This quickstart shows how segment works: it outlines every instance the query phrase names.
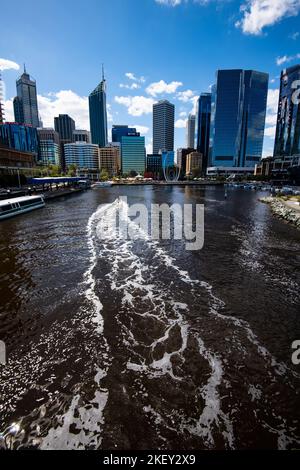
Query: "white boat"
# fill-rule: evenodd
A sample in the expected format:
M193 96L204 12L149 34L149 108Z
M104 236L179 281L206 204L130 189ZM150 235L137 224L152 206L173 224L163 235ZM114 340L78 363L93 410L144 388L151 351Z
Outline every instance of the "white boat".
M93 184L92 183L92 188L94 189L106 187L111 187L113 183L110 181L104 181L100 182L97 182Z
M0 201L0 220L2 220L13 217L19 214L26 213L36 209L41 208L45 206L45 204L43 196L25 196L23 197L19 197L15 198L7 199Z

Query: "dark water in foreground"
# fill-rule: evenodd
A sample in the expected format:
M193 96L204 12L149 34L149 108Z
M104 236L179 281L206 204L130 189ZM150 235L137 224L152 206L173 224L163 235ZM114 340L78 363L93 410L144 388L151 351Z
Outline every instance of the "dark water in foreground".
M13 448L33 446L43 449L71 449L94 448L115 449L300 448L300 366L293 366L291 359L293 341L300 338L300 248L299 231L270 215L269 207L257 201L258 193L232 190L226 202L222 188L142 187L124 187L90 191L78 196L48 205L45 209L2 222L0 228L0 339L7 341L9 365L0 369L0 430L4 431L13 421L19 424L20 431L13 440ZM127 195L129 202L205 203L205 246L200 252L186 251L182 241L152 243L148 240L128 241L112 238L102 243L96 236L97 223L104 217L109 221L114 202L119 195ZM97 210L100 203L113 204Z

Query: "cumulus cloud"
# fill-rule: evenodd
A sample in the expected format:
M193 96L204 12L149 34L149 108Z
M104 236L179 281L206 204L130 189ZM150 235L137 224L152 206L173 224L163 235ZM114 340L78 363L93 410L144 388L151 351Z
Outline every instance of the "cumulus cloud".
M266 124L265 133L265 137L270 138L268 143L269 147L264 152L264 156L271 154L269 149L273 143L275 138L277 119L278 106L279 96L279 89L269 89L268 94L267 105Z
M129 80L137 82L143 83L147 80L144 79L146 78L142 76L140 77L136 77L134 73L130 72L126 72L128 73L125 73L125 75Z
M176 120L175 124L175 128L186 128L187 120L188 119L179 119L177 120Z
M142 96L115 96L114 100L117 103L123 105L127 108L129 115L136 116L140 116L144 114L148 114L152 113L152 108L155 101L151 98L146 97Z
M243 4L240 9L243 15L242 19L236 23L236 26L241 28L245 34L250 34L257 35L261 34L264 28L270 26L279 22L286 17L297 16L300 10L300 0L246 0L246 3Z
M182 86L183 84L182 82L174 81L167 83L163 80L158 81L160 82L154 82L149 85L146 90L147 93L154 97L155 97L159 94L164 94L162 93L169 94L174 93L176 92L178 87Z
M194 97L194 93L191 89L182 92L178 92L177 95L177 99L186 103L187 102L188 102Z
M187 112L185 111L183 111L179 113L179 116L182 117L186 117L187 116Z
M20 68L20 67L16 62L9 60L1 58L0 59L0 70L8 70L12 69L15 70L19 70Z
M277 65L280 66L285 63L287 63L296 60L300 59L300 53L297 53L299 54L288 56L289 55L280 56L282 57L277 57L276 62Z
M142 135L148 134L149 130L150 130L149 127L140 125L134 125L131 127L136 128L137 132L138 132Z
M121 88L129 89L131 90L135 90L141 88L141 86L137 83L135 82L131 84L130 85L121 83L119 86Z

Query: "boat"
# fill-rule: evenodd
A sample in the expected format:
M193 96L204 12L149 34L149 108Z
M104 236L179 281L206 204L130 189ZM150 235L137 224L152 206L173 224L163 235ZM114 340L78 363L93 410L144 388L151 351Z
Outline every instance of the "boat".
M113 183L110 181L104 181L100 182L97 182L93 184L92 183L92 188L95 189L106 187L111 187Z
M40 196L27 196L7 199L0 201L0 220L8 219L17 215L29 212L33 210L41 208L45 206L44 198L41 194Z

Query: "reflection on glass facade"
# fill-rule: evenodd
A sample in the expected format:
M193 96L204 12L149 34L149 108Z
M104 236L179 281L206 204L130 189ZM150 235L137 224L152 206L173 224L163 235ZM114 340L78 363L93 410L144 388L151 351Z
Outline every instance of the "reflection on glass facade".
M199 153L203 154L203 163L202 167L204 172L208 165L210 135L211 108L211 93L203 93L199 98L197 103L196 112L196 117L195 140L195 147Z
M210 141L212 166L243 167L254 167L260 160L262 156L268 88L268 74L254 71L234 70L221 70L217 72L217 85L212 89L211 134Z
M297 91L300 82L297 84L293 82L300 81L300 65L298 65L293 67L283 70L281 74L280 92L279 101L276 133L274 151L274 156L288 156L298 154L300 153L300 107L299 100L292 100L293 94L297 98L299 98L299 94Z
M106 98L106 82L104 78L100 83L90 95L89 98L90 125L91 133L91 139L93 144L97 144L100 147L105 147L108 142L107 117Z
M30 125L37 128L39 125L38 107L37 98L36 82L26 73L26 69L24 69L24 72L21 76L16 82L17 92L17 98L16 96L13 103L14 107L15 120L17 123Z
M145 137L127 136L123 136L121 144L122 160L122 174L129 174L132 170L142 175L144 175L146 164L145 141Z
M0 125L0 145L17 150L27 152L33 153L37 155L38 151L38 144L37 131L34 127L28 126L20 125L16 123L6 123Z

